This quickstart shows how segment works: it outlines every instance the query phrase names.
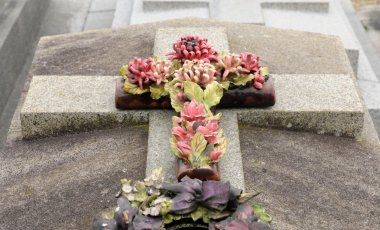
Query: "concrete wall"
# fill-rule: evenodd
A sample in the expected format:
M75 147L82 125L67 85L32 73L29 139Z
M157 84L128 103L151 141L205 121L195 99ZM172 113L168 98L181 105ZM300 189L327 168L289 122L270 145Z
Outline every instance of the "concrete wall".
M47 8L49 4L49 0L1 0L0 7L0 118L8 101L16 82L29 55L34 52L34 48L39 37L40 26L44 17Z

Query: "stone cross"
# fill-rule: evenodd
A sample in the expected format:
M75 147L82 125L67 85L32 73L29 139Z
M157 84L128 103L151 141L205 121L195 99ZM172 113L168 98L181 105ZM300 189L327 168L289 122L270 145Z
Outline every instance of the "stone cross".
M34 76L20 116L22 133L24 138L31 138L55 135L66 133L108 128L125 127L137 124L149 123L147 166L146 170L147 174L155 167L163 166L168 180L175 180L175 158L171 153L169 145L169 138L171 134L171 117L175 115L174 111L146 110L130 110L122 111L115 108L114 96L117 76ZM244 177L239 138L239 123L248 124L265 127L283 128L352 137L358 137L363 129L364 111L353 79L351 75L333 74L288 75L272 75L275 81L277 101L273 107L261 109L221 109L222 114L221 125L229 142L227 151L220 163L221 176L222 180L230 181L232 185L244 189ZM196 28L187 27L185 28L162 28L157 31L154 50L154 54L162 56L171 49L171 44L176 41L179 37L194 34L207 38L217 51L229 51L228 38L225 29L220 27Z

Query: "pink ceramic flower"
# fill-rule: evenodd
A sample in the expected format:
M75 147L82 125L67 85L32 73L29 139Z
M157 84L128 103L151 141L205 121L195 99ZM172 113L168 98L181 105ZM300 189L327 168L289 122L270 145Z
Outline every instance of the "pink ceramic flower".
M215 161L219 159L219 158L222 154L223 153L219 150L212 150L214 151L210 152L209 156L212 161Z
M176 138L179 141L183 141L187 140L186 135L187 137L187 133L186 130L179 126L177 126L172 128L172 133Z
M219 127L218 120L211 120L213 121L208 121L205 126L199 126L197 129L197 131L202 133L206 139L208 143L217 144L218 142L217 136L218 134Z
M201 120L205 119L208 115L205 113L204 112L204 105L199 103L195 100L194 99L190 102L187 102L185 103L182 111L181 112L181 117L185 119L187 121L192 121Z
M217 66L220 70L221 68L223 72L222 80L225 80L230 73L233 73L237 75L240 75L240 73L249 73L249 70L244 68L241 64L242 63L240 58L238 55L234 54L226 54L228 55L224 55L221 59L218 60Z
M257 55L248 52L240 54L241 64L243 68L248 70L250 72L258 72L260 69L259 57Z
M171 67L168 61L162 60L158 60L156 61L151 58L145 59L143 60L140 58L135 57L134 60L129 62L128 67L128 71L126 74L128 81L132 83L138 84L141 89L154 83L158 85L162 82L167 82L170 75L170 71Z
M208 39L203 39L199 37L194 35L189 35L191 36L183 37L175 43L173 44L173 48L174 52L167 53L167 55L171 61L176 59L182 61L187 60L191 60L195 59L202 60L206 62L216 62L218 58L217 57L217 51L213 49L212 45L207 44Z
M263 85L265 82L265 78L262 76L257 72L256 73L253 80L253 84L256 89L262 89Z
M177 149L179 150L180 156L186 159L188 159L191 153L191 148L189 144L185 141L178 141L177 144Z
M176 88L177 87L183 88L183 84L185 81L189 81L194 82L198 84L203 87L213 82L216 78L215 76L217 72L214 66L208 63L206 63L202 60L186 60L181 68L175 71L175 78L179 83L176 84Z

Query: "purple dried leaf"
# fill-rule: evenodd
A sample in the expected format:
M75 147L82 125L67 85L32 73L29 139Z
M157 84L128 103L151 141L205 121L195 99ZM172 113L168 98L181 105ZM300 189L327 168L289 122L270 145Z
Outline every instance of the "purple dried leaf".
M194 211L198 208L198 206L196 202L195 197L193 194L189 193L178 193L172 200L172 206L170 212L171 213L177 214L180 215L188 214Z
M138 210L137 208L132 206L127 198L123 196L122 196L117 199L117 205L118 205L115 210L114 217L116 221L119 228L123 230L127 230L135 215L137 214Z
M229 183L225 183L218 181L205 181L203 182L202 191L202 197L201 199L203 203L206 207L221 211L223 211L227 206L227 204L229 200L230 184Z
M192 179L186 176L178 183L164 183L163 185L163 189L165 190L176 194L181 193L190 193L194 195L195 196L196 194L200 194L202 190L202 181L201 181L197 179Z
M155 217L151 217L140 215L136 215L135 219L133 221L133 229L136 230L163 230L163 228L161 227L163 220L162 222L162 218Z

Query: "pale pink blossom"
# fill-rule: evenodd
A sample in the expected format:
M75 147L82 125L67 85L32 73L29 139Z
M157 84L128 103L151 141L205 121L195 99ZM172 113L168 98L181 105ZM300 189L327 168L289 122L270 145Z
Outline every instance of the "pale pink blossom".
M178 141L177 144L177 148L179 151L180 156L186 159L188 159L191 153L191 148L189 144L185 141Z
M219 150L212 150L214 151L210 152L209 156L212 161L215 161L219 159L219 158L222 154L223 153Z
M241 63L242 63L240 58L238 55L234 54L226 54L228 55L224 55L221 59L218 60L217 67L223 71L222 80L225 80L230 73L237 74L239 77L240 73L249 73L249 70L242 67Z
M183 108L181 112L181 117L185 119L187 121L192 121L201 120L205 119L208 115L204 112L204 105L200 103L193 99L191 102L185 102Z
M183 87L183 82L188 81L196 83L203 87L205 87L209 84L216 80L216 74L217 72L214 66L201 60L185 60L183 66L179 69L175 71L175 79L178 83L177 82L176 87L184 88Z

